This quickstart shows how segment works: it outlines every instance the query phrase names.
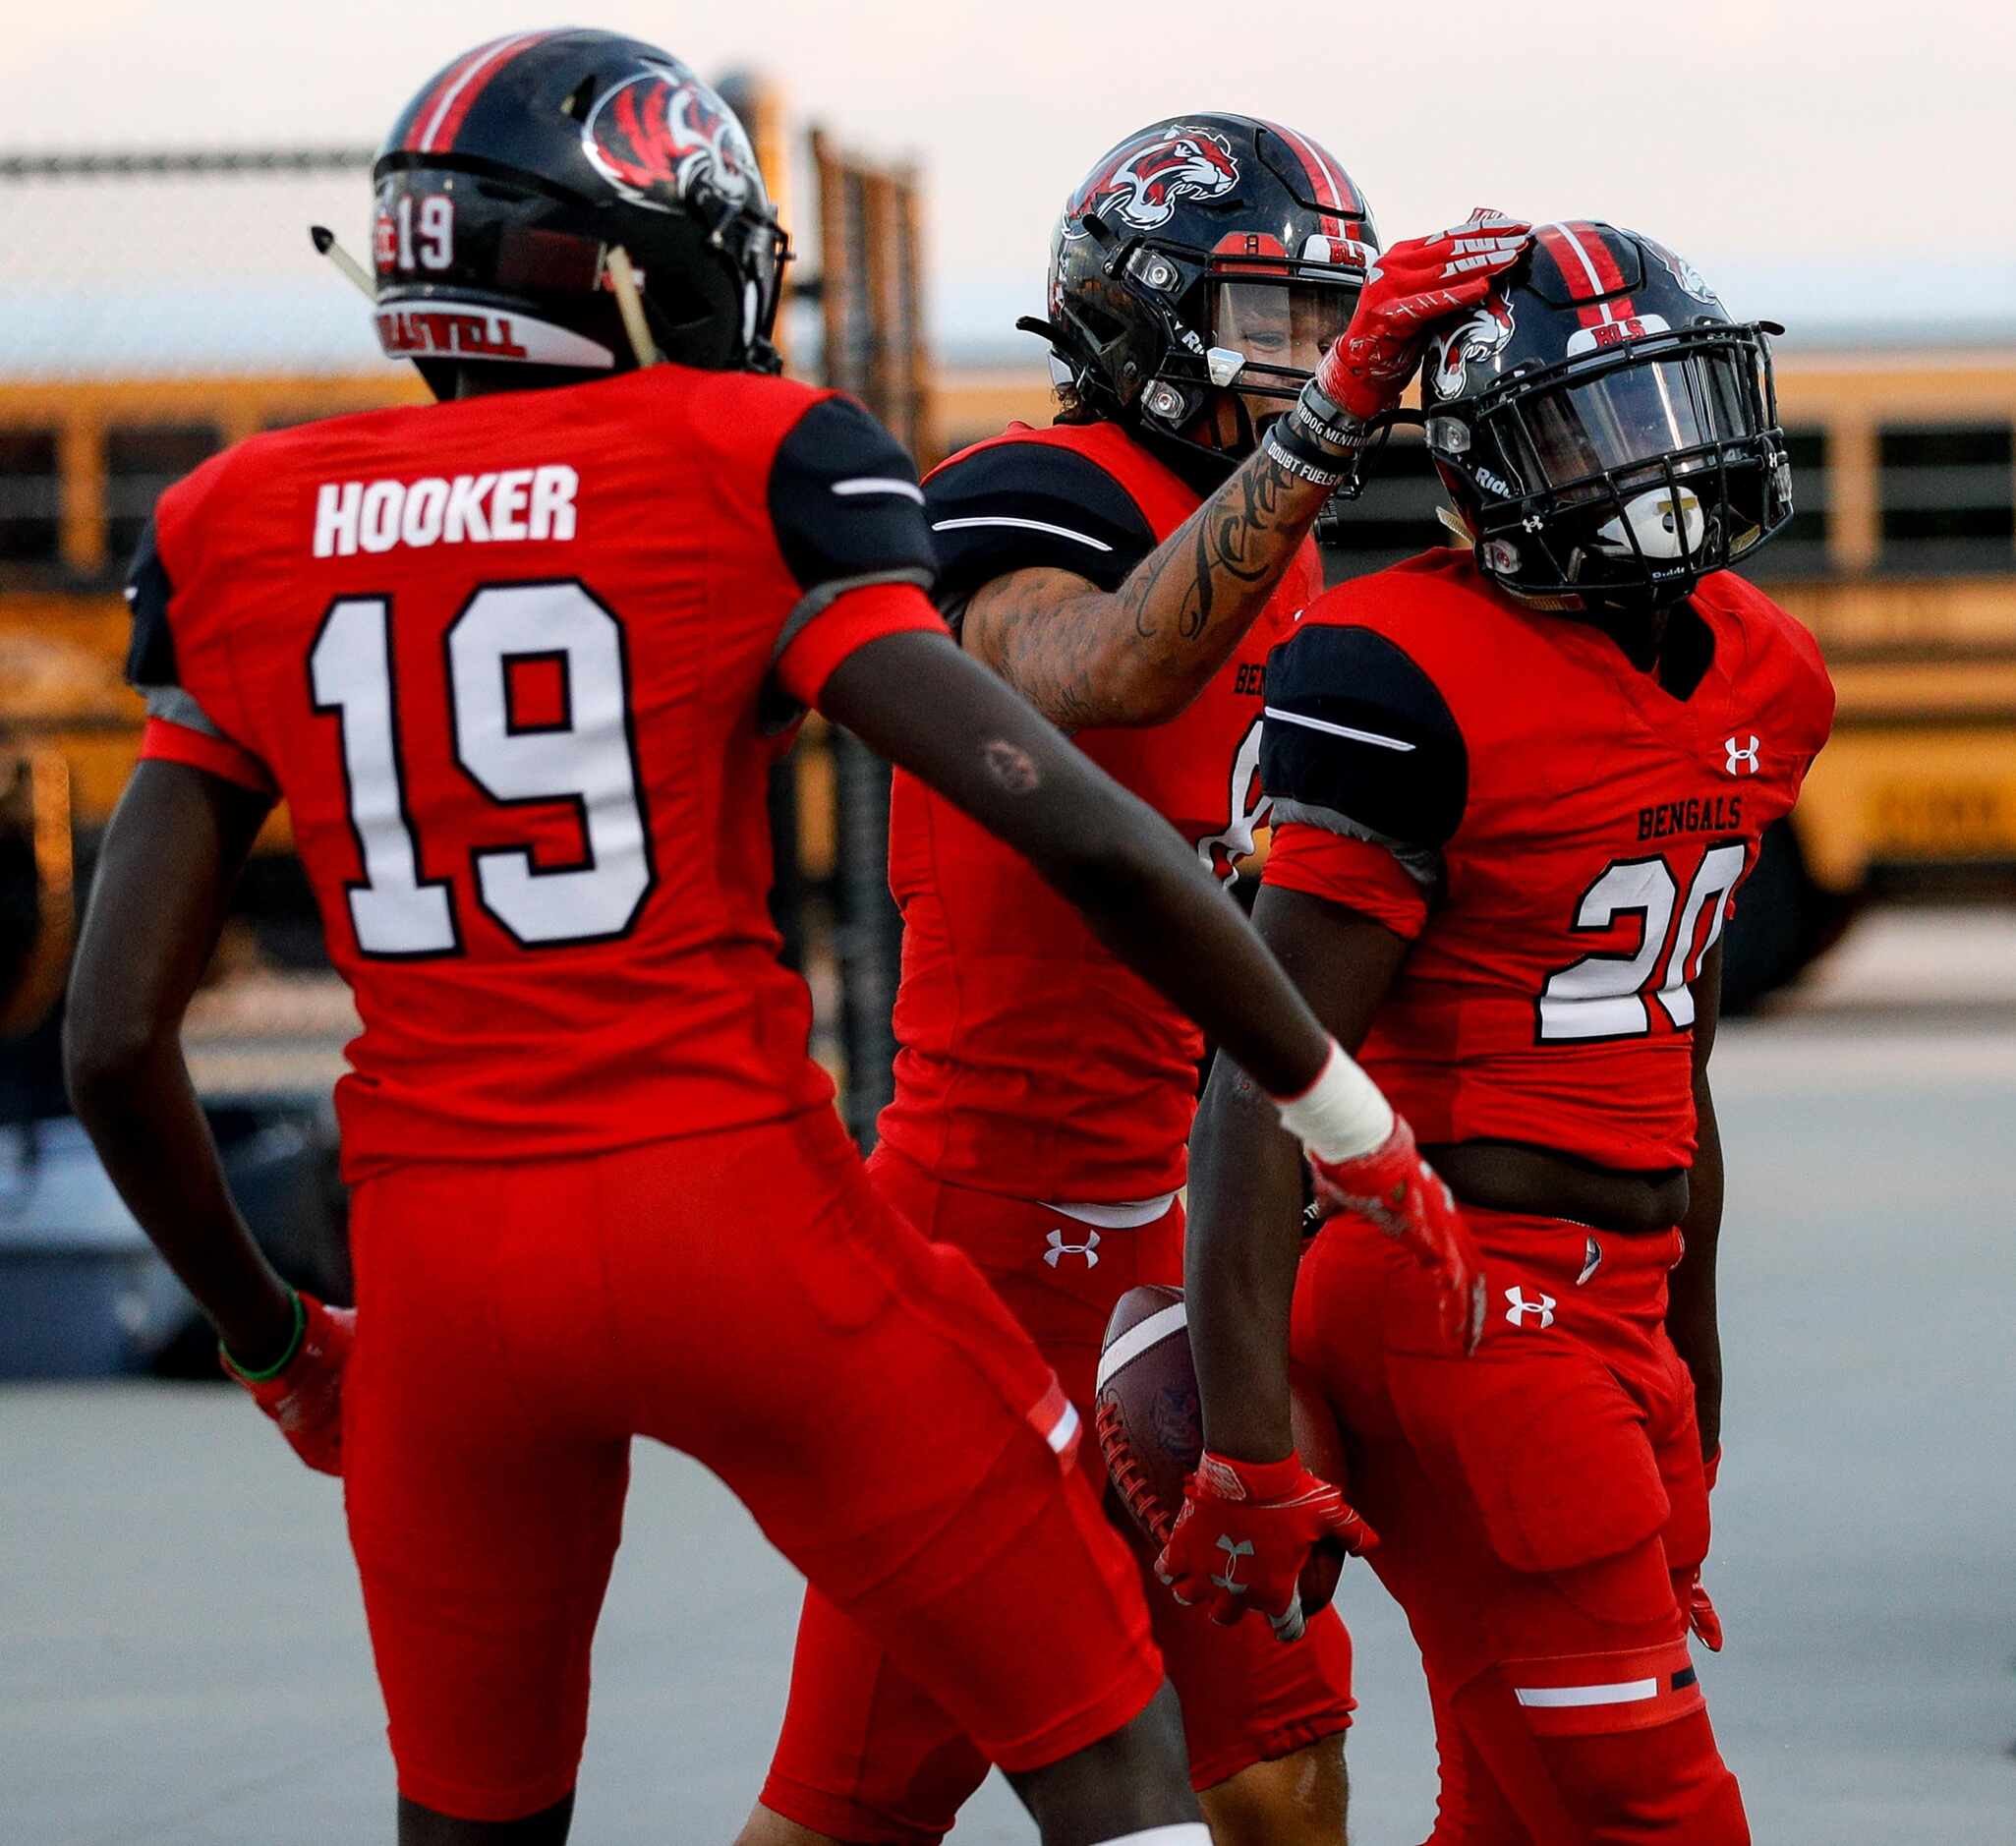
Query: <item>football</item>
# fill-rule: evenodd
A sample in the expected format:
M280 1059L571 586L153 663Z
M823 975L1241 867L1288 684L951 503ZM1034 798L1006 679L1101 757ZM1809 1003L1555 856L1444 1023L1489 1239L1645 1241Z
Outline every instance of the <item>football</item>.
M1117 1303L1106 1329L1096 1387L1098 1436L1113 1486L1136 1524L1159 1547L1181 1506L1184 1481L1196 1465L1202 1447L1200 1404L1188 1342L1182 1290L1163 1285L1131 1288ZM1291 1413L1295 1443L1304 1465L1320 1477L1348 1490L1344 1439L1333 1414L1316 1393L1292 1380ZM1309 1616L1332 1601L1347 1554L1327 1543L1313 1552L1300 1580L1303 1611Z

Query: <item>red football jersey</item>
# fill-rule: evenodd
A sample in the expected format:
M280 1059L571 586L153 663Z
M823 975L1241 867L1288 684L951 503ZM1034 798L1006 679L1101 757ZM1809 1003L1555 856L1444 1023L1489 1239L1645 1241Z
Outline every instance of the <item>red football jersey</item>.
M1486 1138L1538 1144L1620 1170L1660 1170L1691 1165L1695 1142L1691 989L1768 825L1789 811L1831 723L1833 693L1812 635L1760 592L1727 572L1706 578L1672 617L1659 673L1637 671L1616 643L1591 623L1525 609L1487 585L1466 551L1444 550L1342 586L1317 601L1270 660L1263 763L1277 822L1265 882L1334 900L1385 923L1413 944L1359 1056L1425 1143Z
M914 471L896 443L850 401L778 378L662 367L591 383L354 416L258 436L216 458L164 495L134 573L135 647L128 673L150 697L145 755L187 762L284 796L336 966L352 987L364 1024L337 1096L350 1178L397 1161L564 1156L772 1120L828 1105L832 1086L806 1054L811 1008L802 982L778 962L763 779L793 716L851 648L897 629L944 629L924 591L935 570Z
M904 917L894 1099L879 1120L882 1136L940 1179L979 1189L1060 1203L1143 1200L1181 1185L1202 1041L1191 1023L1102 947L1078 915L1019 857L912 778L898 774L892 806L891 885ZM1036 564L1066 568L1110 590L1198 507L1205 494L1119 426L1103 423L1037 430L1019 426L946 462L926 483L930 520L941 550L941 602L955 617L963 597L992 577ZM1176 719L1155 727L1082 729L1073 739L1089 758L1164 815L1221 877L1249 849L1266 806L1258 780L1262 662L1291 615L1321 589L1320 567L1312 544L1300 554L1260 620L1197 699Z

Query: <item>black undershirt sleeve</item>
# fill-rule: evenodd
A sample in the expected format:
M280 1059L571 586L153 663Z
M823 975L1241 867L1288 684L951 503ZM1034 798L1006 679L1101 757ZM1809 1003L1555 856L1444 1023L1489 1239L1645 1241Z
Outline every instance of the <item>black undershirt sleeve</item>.
M1113 476L1087 457L1051 443L1009 440L991 444L957 458L936 472L926 485L926 509L940 564L938 595L941 608L953 620L975 591L993 579L1019 569L1046 567L1073 572L1105 591L1114 591L1156 547L1155 533L1133 499Z
M173 589L158 552L153 517L147 518L128 573L125 590L132 625L125 678L136 687L161 687L179 684L173 638L169 623L168 610Z
M1260 775L1278 820L1296 820L1393 846L1403 857L1433 858L1462 823L1468 792L1468 757L1462 731L1435 682L1399 646L1368 627L1307 624L1271 652L1266 668Z

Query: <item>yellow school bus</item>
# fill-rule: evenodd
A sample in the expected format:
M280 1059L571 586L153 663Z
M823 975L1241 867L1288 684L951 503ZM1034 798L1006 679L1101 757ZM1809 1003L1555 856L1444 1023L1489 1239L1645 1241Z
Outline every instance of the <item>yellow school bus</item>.
M1792 823L1757 876L1773 882L1780 941L1751 933L1757 987L1782 979L1819 945L1847 902L1867 891L1986 884L2016 887L2016 342L2000 346L1836 351L1791 348L1778 361L1781 417L1790 437L1799 511L1790 529L1758 558L1756 573L1819 638L1840 695L1838 726ZM0 384L0 734L57 755L69 771L71 807L86 833L102 822L131 763L139 707L120 679L126 621L117 582L157 491L219 447L259 430L423 395L417 380L389 368L381 375ZM1436 542L1436 486L1422 450L1396 438L1351 517L1348 568L1370 568ZM1010 418L1047 422L1050 400L1040 361L1010 366L943 366L933 375L928 415L948 450L1000 430ZM285 847L284 818L264 843Z
M1771 901L1751 903L1731 950L1730 985L1741 1000L1784 979L1826 941L1866 892L2016 888L2016 339L1999 345L1833 350L1781 346L1776 365L1781 420L1789 435L1798 515L1751 572L1817 635L1839 693L1837 726L1789 826L1772 839L1752 889ZM1343 530L1350 544L1332 558L1333 571L1374 568L1440 541L1433 513L1440 492L1422 449L1396 437ZM1010 419L1047 422L1050 408L1039 366L944 374L936 413L951 448L997 432Z

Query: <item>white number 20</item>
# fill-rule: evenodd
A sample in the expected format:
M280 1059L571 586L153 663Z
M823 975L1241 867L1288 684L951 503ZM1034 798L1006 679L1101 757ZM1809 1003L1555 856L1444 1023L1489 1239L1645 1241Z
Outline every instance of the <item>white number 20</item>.
M1648 990L1676 1028L1692 1026L1696 1014L1690 984L1722 931L1726 898L1742 875L1746 850L1740 842L1708 847L1694 877L1668 949L1668 939L1679 889L1674 873L1660 856L1613 862L1583 894L1574 923L1576 931L1607 931L1620 917L1637 914L1643 927L1635 952L1587 955L1547 977L1538 1001L1538 1036L1542 1042L1638 1037L1649 1033ZM1712 902L1711 923L1697 952L1693 943L1703 910ZM1654 976L1664 951L1664 973Z
M579 814L585 851L579 865L542 870L525 847L490 848L473 855L479 902L519 944L533 948L609 939L627 933L655 881L632 750L621 631L615 617L575 582L486 587L470 601L447 633L454 753L461 768L499 804L571 803ZM366 875L347 895L359 949L375 958L452 954L462 946L448 880L423 880L400 753L387 598L341 599L329 609L310 655L315 710L339 714L350 820ZM557 661L564 689L565 717L552 726L513 726L507 678L512 661L530 658Z

